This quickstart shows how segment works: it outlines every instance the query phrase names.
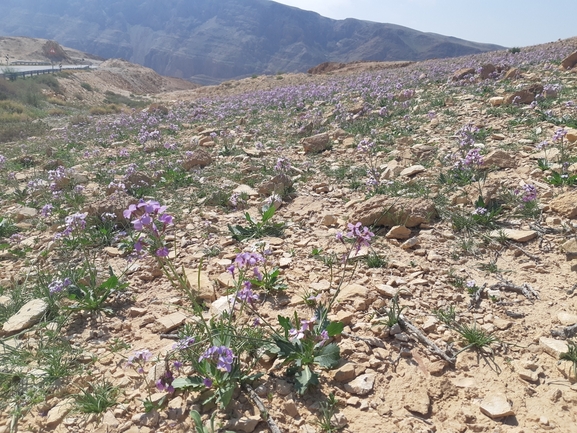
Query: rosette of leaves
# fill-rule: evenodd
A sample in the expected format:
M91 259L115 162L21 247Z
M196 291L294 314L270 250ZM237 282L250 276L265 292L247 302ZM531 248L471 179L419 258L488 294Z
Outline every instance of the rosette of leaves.
M328 342L329 339L341 333L344 327L342 322L328 320L326 307L320 306L315 311L314 322L309 329L302 331L302 321L295 312L293 320L279 315L278 319L283 331L283 335L274 335L273 340L276 346L273 350L279 358L284 359L283 364L288 366L287 375L295 377L295 387L298 393L302 395L311 387L319 384L319 375L314 370L315 366L328 369L336 368L340 360L340 349L336 342Z
M235 240L241 241L243 240L260 238L266 236L280 236L284 230L285 224L283 223L273 223L271 220L275 212L274 206L271 206L262 213L260 221L255 221L247 211L245 214L245 219L249 226L235 225L228 225L229 230Z

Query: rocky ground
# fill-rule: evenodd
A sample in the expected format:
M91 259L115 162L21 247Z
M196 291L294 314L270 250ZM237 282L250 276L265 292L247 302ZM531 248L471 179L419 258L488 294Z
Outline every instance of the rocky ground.
M199 410L205 421L216 411L216 424L236 432L274 431L246 391L235 390L233 401L223 411L202 402L205 394L192 391L161 392L149 385L163 377L166 357L174 352L174 343L199 317L220 317L235 283L227 269L241 251L250 251L259 239L235 240L227 227L246 226L245 211L257 219L264 201L279 206L272 221L286 224L283 232L260 238L271 252L268 263L279 268L286 289L258 293L258 315L273 324L279 315L310 317L309 298L325 304L336 296L329 318L344 323L344 331L332 339L340 349L340 362L332 369L318 369L319 384L300 396L294 381L271 352L260 352L253 371L264 374L251 385L281 432L577 432L575 361L559 360L574 345L577 319L577 189L577 94L576 39L521 50L379 69L373 64L341 74L261 76L204 88L157 94L155 105L143 110L90 118L85 123L53 129L48 135L2 146L0 213L3 222L0 276L1 301L3 391L0 431L125 432L193 431L190 409ZM152 256L133 261L119 232L131 230L122 212L140 198L157 200L175 216L165 240L171 249L167 259L191 281L205 309L193 313L189 298L165 277ZM128 286L105 300L110 314L66 310L76 302L49 284L79 268L87 250L96 270L122 275ZM76 211L95 221L104 213L111 214L113 235L105 243L86 233L75 247L58 236ZM119 390L114 403L100 413L81 413L77 396L106 380ZM359 221L376 235L358 252L338 240L337 235ZM108 66L118 71L118 86L131 93L132 67L110 60ZM142 375L126 364L128 357L145 348L153 354ZM475 347L460 334L467 325L488 341ZM79 79L100 86L112 79L101 72ZM338 401L326 424L321 421L332 392ZM238 327L253 323L254 313L238 314ZM149 398L160 406L146 414L141 401ZM91 222L83 233L96 232L105 227ZM250 365L250 354L238 361ZM165 85L152 79L150 88Z

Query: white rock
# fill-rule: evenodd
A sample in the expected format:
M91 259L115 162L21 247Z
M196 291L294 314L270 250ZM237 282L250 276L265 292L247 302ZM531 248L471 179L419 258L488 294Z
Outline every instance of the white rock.
M371 392L373 388L375 379L375 374L367 373L359 376L350 382L344 385L344 389L348 392L352 394L359 395L365 395Z
M576 323L577 323L577 314L574 314L566 312L561 311L557 313L557 318L561 324L566 326L570 326Z
M411 234L411 230L407 228L404 226L399 225L397 226L393 226L385 236L388 239L397 239L402 240L407 239L409 238Z
M481 412L490 417L494 419L508 416L515 415L515 413L512 409L510 404L507 399L505 395L500 393L496 393L487 396L484 398L480 406Z
M4 333L9 334L21 331L30 327L40 321L48 308L48 304L42 299L33 299L22 306L18 312L7 320L3 325L2 329Z
M543 351L548 354L552 356L556 359L558 359L560 354L568 351L568 347L566 342L546 337L541 337L539 340L539 344Z

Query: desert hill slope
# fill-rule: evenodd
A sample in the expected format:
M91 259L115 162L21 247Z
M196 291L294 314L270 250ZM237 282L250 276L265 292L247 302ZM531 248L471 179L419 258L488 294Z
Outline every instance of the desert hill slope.
M144 0L86 1L61 0L39 4L34 0L5 0L0 5L0 35L22 35L54 39L63 44L107 58L121 58L150 67L160 74L188 79L206 84L255 74L285 72L303 72L316 65L327 61L348 62L359 60L391 61L396 60L417 60L465 55L499 49L495 45L475 43L451 37L422 32L399 26L351 19L341 20L328 19L317 14L266 0L172 0L161 2Z

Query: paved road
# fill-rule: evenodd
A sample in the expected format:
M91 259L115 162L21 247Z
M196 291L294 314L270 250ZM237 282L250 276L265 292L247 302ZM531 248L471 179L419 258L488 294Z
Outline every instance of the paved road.
M32 65L34 66L26 65L8 65L8 66L0 64L0 73L3 73L7 69L14 72L27 72L34 71L52 69L51 65ZM96 69L98 66L90 65L63 65L61 69L72 69L85 68ZM54 65L54 70L58 72L59 68L58 65Z

